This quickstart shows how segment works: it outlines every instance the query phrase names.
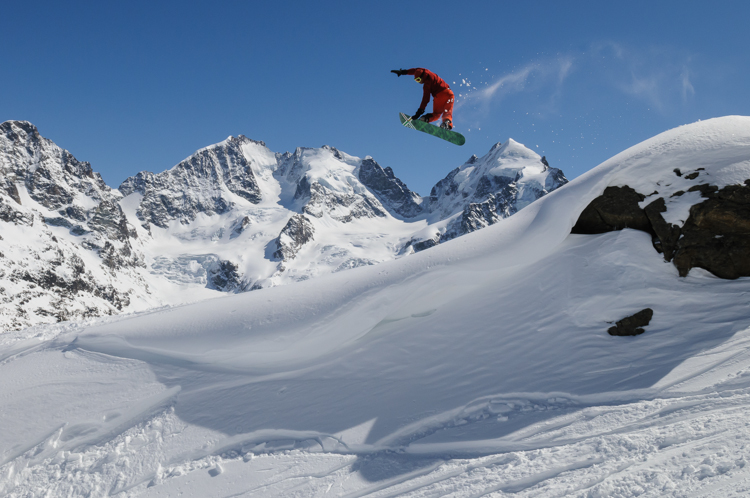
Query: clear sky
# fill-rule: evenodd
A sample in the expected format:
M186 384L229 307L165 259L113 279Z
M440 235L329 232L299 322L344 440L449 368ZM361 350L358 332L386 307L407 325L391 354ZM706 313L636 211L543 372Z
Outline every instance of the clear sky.
M750 115L750 42L747 35L750 1L512 1L267 1L70 1L4 2L0 8L3 48L0 52L0 121L15 119L32 121L42 134L93 166L112 187L141 170L164 171L202 147L241 134L266 143L274 152L329 145L356 156L370 156L424 196L435 183L474 154L482 157L493 144L512 138L539 152L571 179L630 146L670 128L702 119L732 114ZM462 148L400 126L397 112L414 113L421 99L421 87L408 76L397 77L389 70L425 66L443 77L458 95L453 124L468 140Z

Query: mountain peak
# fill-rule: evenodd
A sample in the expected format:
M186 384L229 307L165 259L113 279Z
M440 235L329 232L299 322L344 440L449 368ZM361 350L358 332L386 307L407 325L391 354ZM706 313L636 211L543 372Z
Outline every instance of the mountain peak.
M485 209L488 214L485 221L490 225L500 218L508 216L528 203L565 184L567 180L559 169L549 168L537 153L512 139L502 143L498 142L482 157L473 156L434 187L430 195L431 211L442 218L450 217L467 208L467 203L484 203L492 194L494 207Z
M534 151L522 144L510 138L504 143L499 142L492 147L487 155L493 155L493 157L506 159L513 158L525 158L537 160L540 160L540 156Z
M21 131L28 135L32 135L39 136L39 133L37 127L31 123L27 121L17 120L9 120L0 124L0 131L5 134L9 132L16 132Z

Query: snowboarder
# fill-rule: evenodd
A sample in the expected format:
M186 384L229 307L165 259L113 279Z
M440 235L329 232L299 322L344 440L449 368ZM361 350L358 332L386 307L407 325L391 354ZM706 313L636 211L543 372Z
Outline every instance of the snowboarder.
M415 114L410 118L413 120L420 119L426 122L431 122L436 121L442 117L442 122L440 127L451 130L453 128L452 119L453 104L455 99L454 94L447 83L436 74L424 68L414 68L410 69L390 70L398 76L405 75L413 75L416 82L423 85L423 98L419 108ZM433 98L433 113L423 114L430 99L431 95Z

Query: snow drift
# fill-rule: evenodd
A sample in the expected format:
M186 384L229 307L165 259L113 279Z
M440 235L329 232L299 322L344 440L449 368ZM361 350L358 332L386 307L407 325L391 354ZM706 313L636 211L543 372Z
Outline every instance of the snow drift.
M750 177L750 117L727 117L676 128L622 152L574 181L487 228L405 258L301 282L133 316L34 328L4 336L0 351L4 426L0 439L3 492L21 496L45 493L167 497L188 491L205 496L310 496L331 493L337 496L475 496L514 493L530 496L682 495L688 490L741 493L746 485L750 383L750 318L747 313L748 279L723 280L697 268L684 277L654 249L650 234L630 229L598 235L570 235L583 209L609 186L628 185L643 193L690 180L674 175L673 168L704 168L706 178L719 185L741 184ZM606 330L616 321L648 306L654 317L640 337L611 337ZM700 196L679 196L669 203L663 216L678 224Z

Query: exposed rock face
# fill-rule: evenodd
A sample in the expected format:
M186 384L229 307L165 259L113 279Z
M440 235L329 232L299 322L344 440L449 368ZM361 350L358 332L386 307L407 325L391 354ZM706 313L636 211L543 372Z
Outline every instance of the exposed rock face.
M489 194L487 200L481 203L471 203L465 208L460 219L460 228L457 233L460 234L469 233L493 224L505 216L497 213L498 202L493 194Z
M744 276L750 276L750 179L743 185L730 185L722 189L708 184L694 185L688 192L698 192L708 200L692 205L688 218L682 227L666 222L661 214L667 210L664 197L659 197L641 209L637 204L647 198L628 187L609 187L585 208L573 229L573 233L592 234L627 228L633 228L650 233L656 250L663 254L666 261L673 261L681 276L687 276L691 268L702 268L721 278L734 279ZM684 192L677 192L674 196L684 195ZM698 176L694 173L691 178L685 177L693 180Z
M561 170L550 167L546 159L512 140L505 143L498 143L483 157L472 156L464 165L452 171L435 185L425 203L426 207L433 219L452 219L444 230L432 238L418 241L413 239L408 243L416 252L496 223L500 220L510 216L529 204L568 182Z
M615 326L608 329L608 334L615 336L632 336L639 335L645 332L644 328L649 324L653 316L653 310L650 308L646 308L634 314L616 322Z
M639 203L645 199L644 195L638 193L627 185L623 187L607 187L602 195L598 197L587 206L581 214L576 224L572 229L572 233L585 234L597 234L629 228L651 232L651 223L644 210L639 207Z
M120 194L110 189L88 163L79 161L69 153L43 137L31 123L17 121L0 123L0 219L4 224L1 231L6 237L0 259L0 328L18 328L36 323L116 313L128 306L134 286L139 286L135 269L142 265L142 257L132 248L136 236L119 205ZM145 284L138 289L144 294L148 292ZM95 264L97 255L101 264Z
M295 209L315 218L322 218L328 216L337 221L347 223L356 219L386 217L388 210L394 211L394 207L382 204L352 173L360 164L360 160L347 155L330 146L324 146L320 149L297 148L294 153L277 154L278 164L273 176L294 187L293 201ZM336 169L323 172L320 167L324 163Z
M230 237L235 238L243 233L246 228L252 224L252 220L247 216L245 216L235 222L232 228L232 233Z
M300 248L313 239L314 229L309 219L300 213L291 217L282 230L275 242L277 249L274 253L274 257L280 260L285 261L293 259L297 254Z
M385 206L390 207L391 211L405 218L412 218L422 213L421 198L416 194L408 189L402 181L395 177L390 167L382 168L378 163L371 159L365 159L359 167L359 180L374 193Z
M666 260L671 261L674 256L675 246L681 234L679 226L666 222L661 214L666 212L666 204L664 198L660 197L646 206L643 211L650 223L650 227L639 227L639 229L646 231L652 234L654 246L658 251L663 253Z
M414 252L419 252L429 248L437 246L440 242L441 238L439 232L432 238L412 239L407 242L403 250L404 251L410 248L412 248Z
M207 270L208 282L208 287L217 290L225 292L230 292L240 290L242 286L241 276L238 271L238 266L230 261L223 260L219 260Z
M354 193L336 191L317 181L310 183L307 177L303 177L298 185L294 199L304 204L302 211L307 214L316 218L321 218L327 214L335 220L346 223L358 218L384 217L386 214L381 205L370 195L361 195Z
M472 156L464 165L452 171L432 189L429 198L429 210L444 219L462 211L470 205L486 203L492 195L494 204L492 211L501 217L506 217L568 182L559 169L549 167L547 161L529 149L511 139L505 143L498 143L483 157Z
M135 192L144 195L136 213L141 221L165 228L171 220L176 220L184 224L194 220L199 213L212 214L220 214L228 211L235 203L231 193L256 205L261 199L261 193L251 167L242 151L243 144L256 143L266 147L262 142L255 142L241 135L237 137L231 137L220 144L200 150L170 170L157 174L142 172L125 180L118 188L125 197Z
M7 198L0 197L0 220L18 225L32 226L34 217L26 212L17 208L17 207L13 202L9 202Z
M681 230L682 237L675 243L674 263L682 276L686 276L692 267L704 268L720 278L734 279L744 276L750 276L750 181L746 181L746 185L731 185L719 190L704 188L701 193L707 200L690 208L690 216Z
M5 177L0 180L0 190L4 190L7 195L18 204L20 205L21 203L18 190L15 184L12 179L13 178Z

